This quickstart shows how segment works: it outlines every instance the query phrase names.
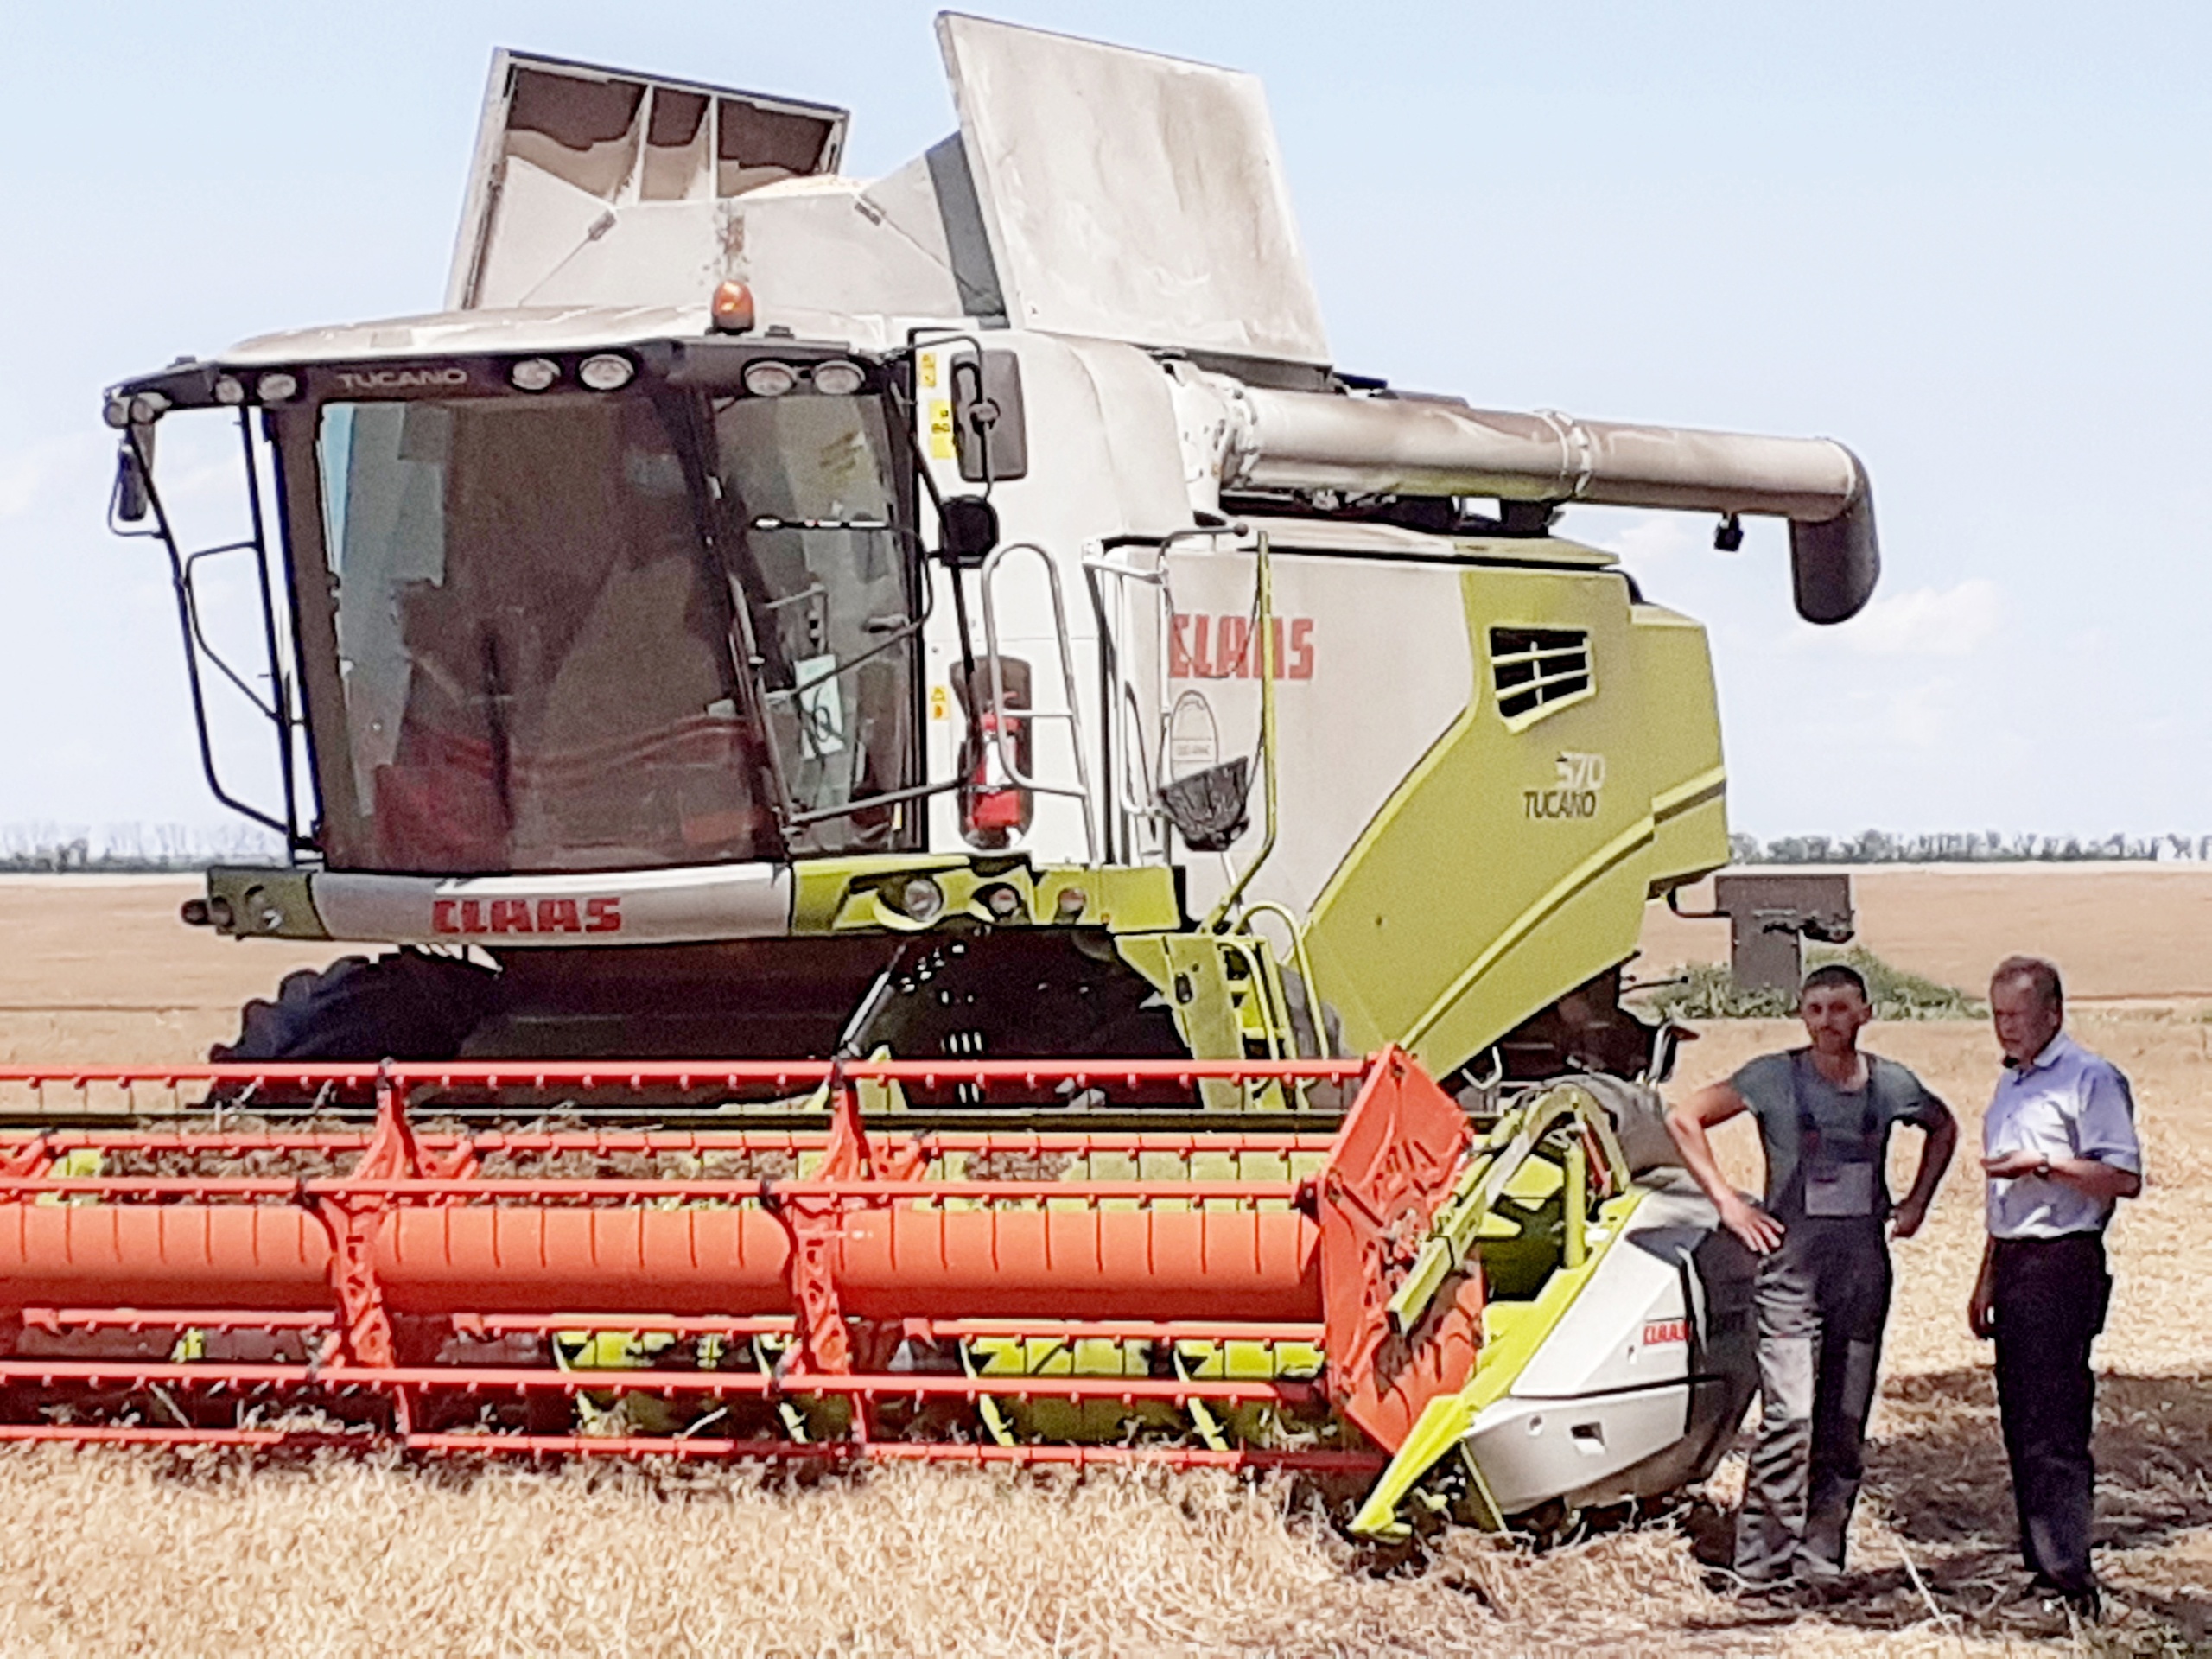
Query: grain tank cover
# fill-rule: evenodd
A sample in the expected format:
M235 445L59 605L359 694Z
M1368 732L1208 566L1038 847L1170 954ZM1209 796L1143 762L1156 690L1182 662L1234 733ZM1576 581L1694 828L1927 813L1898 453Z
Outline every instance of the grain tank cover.
M1331 360L1319 307L1298 235L1282 160L1260 81L1253 75L947 13L937 23L981 213L1010 320L1016 327L1320 365Z
M601 68L500 49L494 54L447 297L448 310L658 296L673 267L696 271L676 287L703 296L721 275L724 204L769 183L834 172L842 149L849 112L831 106Z

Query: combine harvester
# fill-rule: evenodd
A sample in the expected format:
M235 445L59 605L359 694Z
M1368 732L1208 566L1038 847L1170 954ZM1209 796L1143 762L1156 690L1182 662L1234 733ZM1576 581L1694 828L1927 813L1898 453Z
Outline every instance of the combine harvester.
M1666 1492L1711 1470L1751 1389L1747 1263L1652 1140L1675 1034L1621 1006L1644 906L1725 863L1724 772L1705 636L1599 552L1549 534L1563 503L1625 505L1788 520L1798 612L1834 623L1865 603L1878 569L1866 477L1840 445L1483 411L1333 367L1260 87L1247 76L960 16L939 22L960 130L887 178L842 177L842 110L505 54L495 60L445 312L268 337L116 387L106 407L124 441L114 516L168 550L211 785L287 841L289 868L214 868L185 917L222 935L397 946L289 979L207 1068L12 1070L16 1133L0 1145L0 1437L76 1441L392 1444L442 1451L1290 1466L1359 1482L1355 1529L1386 1537L1446 1510L1482 1523ZM236 421L247 532L191 546L155 479L156 434L197 410ZM210 703L240 691L272 729L274 806L249 805L217 766ZM222 556L251 568L257 664L216 652L198 583Z

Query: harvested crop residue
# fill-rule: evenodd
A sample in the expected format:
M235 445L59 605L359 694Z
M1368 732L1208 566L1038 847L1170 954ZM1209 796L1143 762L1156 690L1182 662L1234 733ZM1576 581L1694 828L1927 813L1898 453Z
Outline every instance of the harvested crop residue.
M2212 1651L2212 1027L2187 1005L2080 1012L2076 1033L2129 1071L2139 1097L2153 1185L2114 1230L2114 1319L2101 1346L2100 1563L2113 1588L2112 1622L2079 1643L2008 1599L2021 1584L1985 1347L1966 1334L1962 1312L1981 1246L1979 1187L1969 1166L1954 1174L1921 1236L1897 1246L1898 1290L1847 1596L1814 1609L1741 1603L1705 1563L1724 1558L1738 1463L1676 1512L1546 1549L1458 1532L1421 1563L1382 1572L1291 1486L1124 1471L1073 1479L897 1467L794 1482L753 1469L667 1471L609 1465L556 1469L17 1450L0 1458L0 1650L44 1651L969 1653L1500 1653ZM1873 1027L1868 1046L1910 1064L1962 1111L1971 1149L1995 1064L1982 1026L1936 1021ZM1802 1039L1791 1022L1717 1023L1686 1051L1681 1088L1729 1072L1751 1053ZM161 1014L117 1028L126 1058L191 1058ZM0 1040L32 1054L53 1035L40 1019L0 1022ZM276 976L275 958L222 946L227 974ZM72 1029L86 1058L118 1033ZM179 955L209 947L173 924Z

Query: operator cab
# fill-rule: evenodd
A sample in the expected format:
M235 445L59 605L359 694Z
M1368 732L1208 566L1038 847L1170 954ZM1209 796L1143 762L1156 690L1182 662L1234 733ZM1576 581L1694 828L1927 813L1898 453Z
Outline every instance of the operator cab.
M822 342L634 333L639 314L569 310L426 319L250 341L218 363L186 365L118 388L108 409L126 435L118 510L170 535L150 474L151 427L168 410L232 407L251 438L255 412L274 474L320 820L280 826L333 869L462 874L627 869L906 849L919 845L922 579L905 365Z

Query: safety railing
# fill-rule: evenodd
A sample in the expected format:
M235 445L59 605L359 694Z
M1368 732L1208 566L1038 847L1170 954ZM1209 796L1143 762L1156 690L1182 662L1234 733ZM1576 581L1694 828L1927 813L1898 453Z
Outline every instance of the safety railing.
M1096 803L1090 780L1072 645L1059 570L1051 553L1033 541L1006 543L991 551L980 569L980 597L986 645L986 669L997 722L989 737L1006 776L1014 785L1031 792L1072 798L1079 802L1084 830L1087 861L1096 864L1100 857ZM1065 709L1044 710L1033 707L1018 709L1009 706L1001 649L996 591L997 578L1010 556L1025 553L1034 557L1045 572L1053 620L1053 642L1058 660ZM1075 784L1045 783L1021 767L1016 734L1020 722L1062 721L1068 730Z

